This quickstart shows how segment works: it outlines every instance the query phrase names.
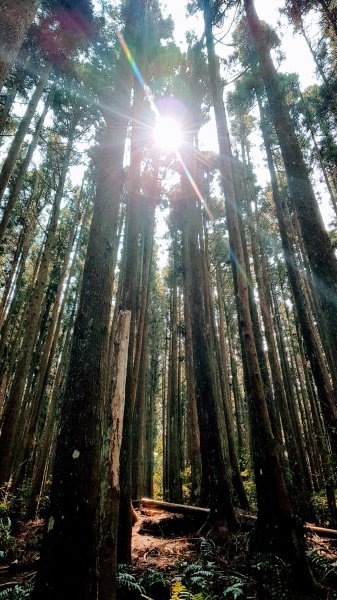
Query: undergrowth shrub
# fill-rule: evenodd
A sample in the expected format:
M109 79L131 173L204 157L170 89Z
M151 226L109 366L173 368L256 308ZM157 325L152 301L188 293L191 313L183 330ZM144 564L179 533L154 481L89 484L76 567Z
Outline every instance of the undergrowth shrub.
M147 568L142 574L140 580L141 586L145 589L147 594L154 600L170 600L170 582L167 578L162 572L152 568Z
M326 583L329 585L334 585L337 589L337 561L328 560L325 556L323 556L314 550L309 550L307 554L311 568L317 577L323 585ZM336 591L334 598L337 598L337 593Z
M258 560L252 566L252 572L256 578L259 590L263 594L267 592L269 600L290 600L292 596L290 588L289 565L278 557L272 554L263 554L256 557Z
M322 491L312 494L311 501L312 508L315 516L316 521L319 525L324 526L329 526L331 517L326 496L325 490L320 490Z
M0 489L0 519L2 519L10 517L15 497L11 491L11 480L3 485Z
M15 587L3 590L0 594L0 600L22 600L29 599L33 588L33 584L31 583L24 587L17 585Z
M127 564L118 565L117 580L117 584L118 600L140 600L145 594L145 590L137 580L134 575L129 572L131 566Z
M9 517L4 518L0 518L0 561L6 561L11 559L14 551L15 543L15 538L11 534L11 521Z
M246 584L245 580L239 577L228 577L219 567L215 559L215 547L213 542L205 538L202 538L200 548L200 556L198 560L192 563L183 562L178 565L182 573L172 585L172 593L171 600L221 600L226 598L228 600L234 600L245 597L246 588Z

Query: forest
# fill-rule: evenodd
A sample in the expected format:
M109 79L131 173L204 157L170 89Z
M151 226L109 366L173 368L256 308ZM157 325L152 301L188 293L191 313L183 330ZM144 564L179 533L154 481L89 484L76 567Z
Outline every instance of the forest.
M337 599L337 0L191 0L187 2L148 0L0 0L0 600L106 600ZM297 48L281 46L285 31L306 46L311 85L303 86L299 73L287 70ZM182 40L177 33L182 6L187 19ZM278 21L264 20L268 5L275 5Z

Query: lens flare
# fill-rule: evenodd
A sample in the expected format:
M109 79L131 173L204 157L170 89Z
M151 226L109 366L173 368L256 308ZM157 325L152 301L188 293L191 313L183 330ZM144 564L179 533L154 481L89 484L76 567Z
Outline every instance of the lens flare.
M166 117L162 118L156 119L156 123L153 134L155 145L164 151L170 152L174 152L178 150L181 145L183 140L182 131L179 123L175 119L170 117Z

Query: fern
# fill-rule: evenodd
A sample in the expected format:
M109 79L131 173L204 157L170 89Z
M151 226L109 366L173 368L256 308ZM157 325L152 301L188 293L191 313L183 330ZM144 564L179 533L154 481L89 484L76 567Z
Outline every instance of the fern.
M126 571L127 568L131 568L127 565L120 565L118 570L117 579L117 589L123 596L128 597L129 595L132 597L140 597L145 594L144 588L138 583L136 579L133 575Z
M1 592L0 593L0 599L3 600L24 600L29 598L31 593L31 588L24 588L20 586L17 585L13 588L6 589Z
M288 565L275 555L267 554L261 555L262 560L252 566L256 572L257 578L263 580L267 578L268 580L268 590L271 600L289 600L291 593L289 586Z
M237 578L233 578L234 581L232 585L224 590L223 593L223 598L230 598L234 600L238 598L243 598L244 596L244 583L241 579Z
M318 571L323 577L323 579L331 573L337 573L337 561L331 562L325 557L319 554L313 550L314 551L308 552L308 557L314 569Z
M213 558L214 554L215 547L213 542L211 540L204 538L201 539L200 551L200 555L202 560L207 560Z
M172 593L171 600L211 600L211 597L205 595L201 592L194 594L187 589L180 581L175 581L172 585Z

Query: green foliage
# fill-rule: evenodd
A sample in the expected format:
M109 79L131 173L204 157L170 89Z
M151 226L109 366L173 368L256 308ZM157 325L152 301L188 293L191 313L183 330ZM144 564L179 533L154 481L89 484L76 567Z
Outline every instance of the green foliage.
M233 583L223 591L223 598L234 599L234 600L238 598L243 598L245 597L244 582L241 578L237 577L233 577L232 579Z
M10 517L10 515L14 500L14 496L11 491L11 480L3 485L0 489L0 519Z
M244 582L239 578L234 576L233 583L223 591L222 595L220 596L209 593L204 590L200 592L194 593L187 588L180 580L173 582L172 587L172 591L171 600L217 600L221 598L225 598L235 600L238 598L245 598Z
M50 503L50 493L51 481L49 478L45 483L43 490L39 497L39 500L37 510L37 514L40 518L44 518L48 513L48 511Z
M152 568L147 568L142 574L140 581L141 584L144 588L151 598L161 600L168 600L169 596L170 581L168 580L162 572Z
M252 570L255 575L259 585L262 589L267 590L271 600L289 600L292 596L289 585L289 566L278 557L272 554L257 555L260 560L252 565Z
M17 496L16 496L14 504L15 513L18 518L24 518L26 514L26 510L28 501L30 497L31 491L31 479L26 478L23 482L22 486L18 490Z
M156 435L156 443L154 453L154 460L153 483L153 497L157 498L161 500L163 498L162 479L162 471L163 449L163 435Z
M256 488L254 480L251 474L247 468L245 470L241 472L241 476L243 481L243 483L248 499L249 503L251 507L256 507L257 503L256 494Z
M184 584L185 584L194 592L204 592L209 589L212 582L218 574L216 564L212 559L214 555L214 546L212 542L206 538L202 538L200 548L200 557L198 561L189 564L185 562L181 563L181 566L184 570L181 578Z
M137 581L134 575L131 574L127 571L130 569L130 565L124 565L122 564L118 566L117 581L118 598L121 600L136 600L140 599L145 592L144 588Z
M13 550L15 542L15 538L11 534L11 521L9 517L5 519L0 518L0 558L7 560Z
M198 591L204 591L208 588L214 577L216 564L210 560L206 562L202 561L201 562L197 561L197 562L191 564L186 567L184 575L184 580L190 584L192 588Z
M244 582L238 578L232 578L230 587L227 586L227 581L223 572L219 570L217 563L213 560L215 549L214 544L206 538L202 538L200 549L200 556L199 560L193 563L181 562L180 567L182 574L178 581L174 582L172 590L175 594L171 598L198 600L219 600L222 598L237 598L244 597Z
M172 587L172 595L170 600L211 600L211 596L207 596L202 593L194 594L189 591L181 582L177 580L177 581L173 582Z
M329 561L326 557L321 555L314 550L307 553L310 563L313 569L324 579L329 575L334 574L337 578L337 561Z
M22 600L30 598L30 597L32 590L33 584L28 585L30 586L25 587L19 586L17 585L13 588L6 589L1 592L0 593L0 600Z
M186 465L186 466L181 473L183 497L185 501L189 501L191 493L191 473L192 475L191 465Z
M330 514L326 496L325 490L320 491L320 492L312 494L311 501L312 507L316 518L315 522L323 526L327 526L330 522Z

